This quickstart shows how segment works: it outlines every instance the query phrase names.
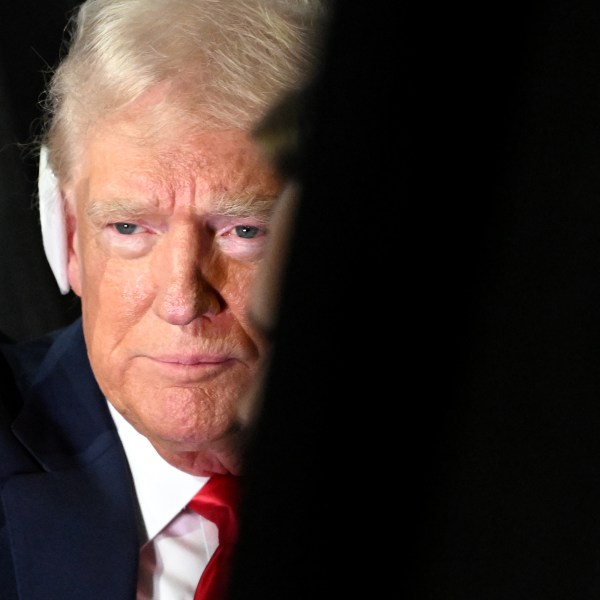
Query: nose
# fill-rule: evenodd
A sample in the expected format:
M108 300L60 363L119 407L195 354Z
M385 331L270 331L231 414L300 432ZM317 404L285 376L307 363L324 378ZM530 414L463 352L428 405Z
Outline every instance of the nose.
M210 284L202 268L209 268L210 256L202 257L203 246L200 234L193 224L176 226L165 234L154 250L155 254L152 266L156 283L156 293L153 305L154 312L163 320L174 325L185 325L202 316L214 316L220 312L222 304L220 293Z

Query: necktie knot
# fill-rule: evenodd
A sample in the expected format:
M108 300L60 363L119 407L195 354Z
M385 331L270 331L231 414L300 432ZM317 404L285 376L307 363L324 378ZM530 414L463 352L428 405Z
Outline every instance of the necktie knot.
M200 515L216 524L219 532L219 544L235 542L237 537L238 523L237 515L240 501L240 492L239 479L231 475L213 475L200 491L189 503L189 507Z

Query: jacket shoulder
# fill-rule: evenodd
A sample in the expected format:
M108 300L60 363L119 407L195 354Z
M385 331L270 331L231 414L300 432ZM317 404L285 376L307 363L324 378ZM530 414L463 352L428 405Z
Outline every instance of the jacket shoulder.
M83 334L81 328L81 319L77 319L74 323L66 327L48 333L40 337L28 340L13 342L4 338L0 334L0 367L6 375L23 395L42 370L43 366L64 343L65 338L69 340L74 337L83 340Z

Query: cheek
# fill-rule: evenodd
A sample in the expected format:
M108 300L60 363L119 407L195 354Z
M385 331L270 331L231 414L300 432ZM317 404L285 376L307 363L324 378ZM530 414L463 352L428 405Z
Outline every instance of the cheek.
M243 267L229 270L227 280L221 292L224 300L229 309L236 317L246 330L252 330L251 322L249 315L253 291L259 268L259 264L245 265Z
M222 291L223 295L226 300L228 305L242 310L246 310L249 303L251 294L258 271L258 264L246 265L248 264L240 265L239 264L227 269L226 277L223 282Z
M94 264L94 276L89 279L94 281L94 285L101 301L105 302L109 310L115 310L121 313L135 313L138 309L146 306L151 300L151 291L153 287L149 275L148 269L140 262L131 263L117 260L107 260L101 270Z
M125 257L114 251L106 241L102 234L88 225L79 228L79 244L75 246L79 251L79 271L83 301L109 303L115 300L114 310L120 310L122 304L128 305L137 303L147 296L151 283L148 276L150 272L149 257L142 257L134 259Z
M138 318L141 312L145 311L151 302L152 285L148 275L148 269L143 261L127 261L108 257L98 252L87 252L82 267L82 305L89 315L108 320L112 325L120 327L124 324Z
M147 279L142 272L128 268L114 261L108 260L103 262L93 260L86 264L82 301L82 309L86 339L97 369L108 368L116 373L118 371L115 367L113 352L136 326L151 305L151 296Z

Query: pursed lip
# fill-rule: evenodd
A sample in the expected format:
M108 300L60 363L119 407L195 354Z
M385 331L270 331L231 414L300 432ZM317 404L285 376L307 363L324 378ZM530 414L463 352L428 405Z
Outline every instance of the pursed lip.
M146 355L142 358L147 360L145 371L150 377L157 377L165 382L173 382L179 385L192 384L196 385L202 381L207 382L239 365L239 360L232 356L228 355L184 354L154 355Z
M228 355L187 354L169 354L167 355L160 355L154 356L150 355L146 357L153 361L164 364L178 366L176 365L186 366L219 365L230 361L234 358Z

